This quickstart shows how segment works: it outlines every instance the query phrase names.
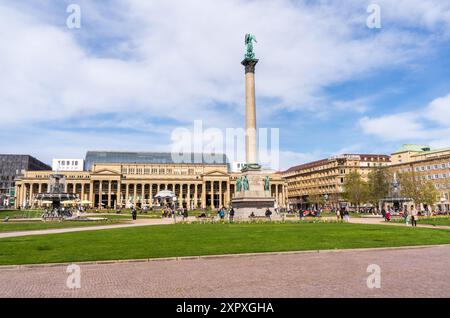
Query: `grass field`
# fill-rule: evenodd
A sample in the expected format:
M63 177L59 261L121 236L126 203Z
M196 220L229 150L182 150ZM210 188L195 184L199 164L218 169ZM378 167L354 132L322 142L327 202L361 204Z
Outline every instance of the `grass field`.
M82 227L93 226L108 225L124 223L119 219L111 219L113 220L101 221L69 221L57 222L59 221L44 222L40 221L36 222L16 222L0 223L0 233L19 231L30 231L35 230L54 229L67 228Z
M39 218L42 216L43 212L42 210L0 210L0 221L8 216L10 219L27 218Z
M304 223L262 224L184 224L142 227L95 231L0 239L0 265L90 261L97 260L139 259L181 256L190 256L258 252L364 248L444 244L450 244L450 231L444 230L372 225L342 224L336 223Z

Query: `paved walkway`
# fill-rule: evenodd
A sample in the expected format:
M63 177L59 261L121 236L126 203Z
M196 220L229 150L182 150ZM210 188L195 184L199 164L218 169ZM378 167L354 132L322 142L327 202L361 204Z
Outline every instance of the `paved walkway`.
M34 230L30 231L24 231L10 232L0 233L0 238L7 238L16 237L37 235L52 234L87 231L101 230L123 228L146 226L173 224L173 219L152 219L148 218L146 219L142 218L135 221L130 221L130 223L123 224L91 226L81 227L66 228L56 229Z
M407 226L405 223L401 223L387 222L383 220L385 219L379 218L351 218L349 223L356 224L374 224L378 225L397 226L401 226L405 227ZM416 227L424 228L441 229L450 230L450 226L436 226L425 224L418 224L418 226ZM411 225L407 225L410 227L411 227ZM420 223L420 218L419 221Z
M81 288L74 290L67 288L66 283L69 275L65 266L0 269L0 297L173 297L182 298L205 297L256 297L260 298L287 297L315 298L322 297L450 297L450 276L447 271L450 260L450 246L421 248L378 250L316 252L292 254L229 257L124 263L81 265ZM381 289L371 289L367 288L368 267L371 263L381 267Z

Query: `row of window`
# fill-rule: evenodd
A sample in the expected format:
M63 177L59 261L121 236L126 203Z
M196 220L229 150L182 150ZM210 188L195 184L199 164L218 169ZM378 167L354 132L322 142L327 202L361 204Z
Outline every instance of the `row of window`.
M450 173L443 173L439 174L426 175L418 177L417 178L424 180L434 180L450 178Z
M444 163L440 164L430 165L425 166L417 167L415 169L416 172L425 171L436 170L441 169L445 169L450 168L450 162L448 163Z
M159 168L161 169L155 168L124 168L126 167L122 168L122 174L132 174L143 175L141 174L147 175L151 175L149 174L155 175L159 174L160 175L193 175L195 171L194 169L182 170L176 169L174 170L170 168Z

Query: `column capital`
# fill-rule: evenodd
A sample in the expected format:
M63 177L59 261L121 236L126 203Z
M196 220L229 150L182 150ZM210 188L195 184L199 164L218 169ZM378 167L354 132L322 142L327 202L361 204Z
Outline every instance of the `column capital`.
M248 59L246 58L240 63L245 66L245 73L255 73L255 68L256 64L260 61L257 59Z

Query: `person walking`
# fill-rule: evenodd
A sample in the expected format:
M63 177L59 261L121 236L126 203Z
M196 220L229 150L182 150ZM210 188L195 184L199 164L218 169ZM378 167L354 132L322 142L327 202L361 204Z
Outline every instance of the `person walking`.
M182 215L183 219L183 223L186 219L187 221L188 216L188 212L187 208L183 208L183 213Z
M270 221L271 221L271 217L272 213L269 208L268 208L265 213L266 218Z
M403 215L405 223L407 226L409 223L410 218L409 214L407 210L407 206L406 208L405 206Z
M176 223L176 212L174 208L172 207L170 207L170 210L169 210L174 220L174 223Z
M230 223L232 223L234 219L235 212L233 207L232 206L229 212L229 217Z
M411 223L412 227L417 227L418 212L417 211L414 205L412 206L411 207Z
M350 216L348 210L344 208L343 216L343 220L348 223L349 223L350 219Z
M340 209L337 209L335 210L336 212L337 221L341 220L340 219Z
M383 205L381 212L381 214L384 220L386 221L386 210L384 206Z
M302 209L300 209L299 214L300 220L303 220L304 218L304 210Z
M222 207L218 212L219 216L222 222L224 220L225 214L224 208Z
M136 208L133 207L132 212L132 218L133 220L137 220L137 212Z
M342 207L340 210L339 214L340 220L340 221L344 221L344 216L346 209L347 208Z

